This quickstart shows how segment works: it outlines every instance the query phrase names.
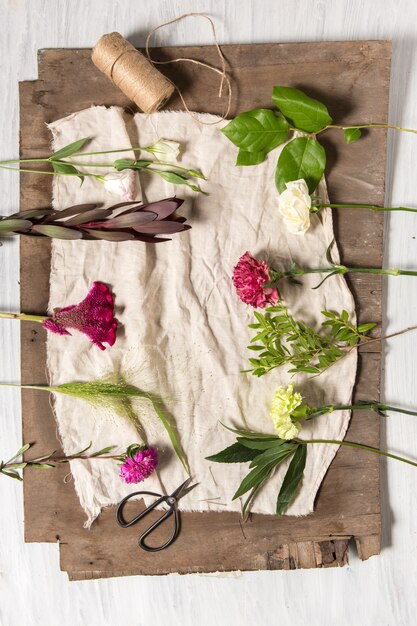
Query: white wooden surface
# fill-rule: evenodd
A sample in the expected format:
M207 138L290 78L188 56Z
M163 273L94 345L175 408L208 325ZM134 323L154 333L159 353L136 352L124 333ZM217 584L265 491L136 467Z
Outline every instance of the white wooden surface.
M310 625L410 626L416 624L417 474L413 468L391 462L383 467L384 545L382 555L362 564L351 552L351 565L343 569L248 573L238 575L172 576L161 578L133 578L71 583L59 569L57 545L27 545L23 544L22 488L17 482L0 477L0 626L37 626L58 621L62 626L133 624L227 625L238 621L243 626L251 624ZM393 40L390 122L417 128L417 3L413 0L263 0L181 0L0 0L0 159L18 155L18 81L37 77L36 49L48 47L90 47L103 33L118 30L138 45L144 44L144 35L157 24L189 11L205 11L215 19L220 43L278 42L377 38ZM383 376L385 400L410 407L417 407L416 369L417 333L392 340L387 347ZM417 136L393 134L389 138L389 165L387 175L387 203L417 205ZM386 265L412 268L417 266L417 216L398 214L388 220L386 244ZM392 277L388 283L385 324L389 332L417 322L417 279ZM5 389L0 395L0 459L14 452L21 442L19 393ZM0 307L5 310L19 310L18 242L0 247ZM17 381L19 377L19 324L2 320L0 327L0 381ZM386 435L390 450L417 456L417 424L411 417L395 416L388 421ZM173 27L156 41L166 44L211 44L208 27L194 18ZM16 175L0 170L0 213L10 213L18 208L18 180Z

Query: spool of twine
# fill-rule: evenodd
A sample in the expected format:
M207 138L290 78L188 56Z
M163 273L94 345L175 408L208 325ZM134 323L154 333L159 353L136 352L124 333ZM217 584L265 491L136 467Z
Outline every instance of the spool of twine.
M114 32L102 36L93 48L92 61L111 81L145 113L151 113L157 111L168 101L175 89L171 81L158 71L150 61L119 33Z

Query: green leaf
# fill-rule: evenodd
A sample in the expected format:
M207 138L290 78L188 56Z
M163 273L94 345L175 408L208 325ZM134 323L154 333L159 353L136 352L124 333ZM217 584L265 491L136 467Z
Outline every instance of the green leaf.
M54 468L54 465L45 463L36 463L36 468L41 469L49 470Z
M92 237L96 239L115 242L126 241L135 239L133 233L121 231L122 232L112 231L108 231L95 229L91 229L83 227L83 231Z
M206 460L214 462L225 463L242 463L250 461L256 457L260 452L257 450L252 450L244 446L239 443L235 443L216 454L206 457Z
M59 161L51 161L54 172L60 175L75 176L79 177L82 182L84 177L79 170L76 169L73 165Z
M377 324L375 323L364 323L366 324L362 324L357 327L357 331L362 334L363 334L371 330L377 326Z
M28 220L22 219L9 219L5 218L7 219L0 220L0 237L8 234L12 234L19 231L28 231L32 226L32 222Z
M309 97L299 89L282 86L273 87L272 100L277 107L290 122L296 128L303 131L313 133L322 129L333 122L325 105L314 99Z
M117 446L112 445L104 448L90 455L92 457L97 457L108 453L116 447Z
M273 438L271 434L265 434L246 430L242 429L235 429L228 426L221 422L220 422L222 426L231 432L244 438L253 440L260 439L269 439ZM276 436L275 438L279 441L281 440Z
M33 225L32 231L39 234L53 238L68 240L76 240L82 238L82 232L68 228L60 226L50 225Z
M169 171L165 171L159 170L158 172L159 176L168 182L169 182L173 184L188 184L188 182L186 178L179 174L174 172Z
M324 173L326 162L326 154L324 149L319 142L313 139L303 137L299 137L289 142L283 149L279 157L276 170L276 186L281 194L286 188L286 183L292 181L300 179L305 179L310 193L314 192Z
M293 452L295 446L296 445L289 441L286 441L281 444L272 448L266 450L253 459L249 467L265 467L272 463L275 465L278 465Z
M7 464L7 470L13 470L24 469L27 465L26 461L21 463L15 463Z
M362 133L360 129L358 128L346 128L344 131L344 138L346 142L346 143L350 144L355 142L361 137Z
M113 167L118 171L129 169L136 170L145 169L155 161L149 160L143 160L123 159L119 159L113 162Z
M198 170L190 169L189 168L188 173L190 176L204 180L207 180L206 176L205 176Z
M64 147L52 154L49 158L50 161L53 161L65 158L79 152L90 139L89 137L86 137L70 144Z
M237 166L251 166L256 165L264 161L266 157L266 151L254 151L252 152L240 149L237 156L236 163Z
M181 463L188 474L191 474L185 457L182 451L181 446L173 429L164 413L163 406L160 400L156 397L151 394L144 392L143 397L147 398L151 403L154 410L164 427L167 433L176 454Z
M250 439L242 437L237 437L237 442L243 446L253 450L266 450L272 448L277 448L286 442L274 436L269 439L265 438Z
M3 474L10 477L20 481L23 481L23 479L18 473L18 472L11 470L9 471L5 469L2 469L1 472Z
M248 475L243 479L238 489L234 495L232 499L234 500L236 499L248 491L252 489L256 489L268 476L272 471L274 467L274 462L270 462L267 466L260 466L256 467L250 471Z
M22 455L31 447L31 444L29 442L28 444L24 444L16 453L12 458L8 460L6 464L9 464Z
M280 516L293 499L302 479L306 462L307 450L307 445L299 445L296 450L290 463L282 484L277 500L276 514Z
M288 122L281 116L269 109L255 109L239 115L226 125L221 131L230 141L244 152L257 153L258 156L253 158L259 162L261 152L265 156L270 151L287 140L288 136ZM249 165L252 163L236 163L240 165Z

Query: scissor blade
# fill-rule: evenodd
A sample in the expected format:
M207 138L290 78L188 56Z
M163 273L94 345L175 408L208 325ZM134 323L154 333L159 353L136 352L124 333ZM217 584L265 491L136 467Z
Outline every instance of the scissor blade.
M171 496L176 498L179 499L184 496L195 487L197 486L197 483L194 485L189 486L192 481L192 478L190 477L174 491L171 495Z

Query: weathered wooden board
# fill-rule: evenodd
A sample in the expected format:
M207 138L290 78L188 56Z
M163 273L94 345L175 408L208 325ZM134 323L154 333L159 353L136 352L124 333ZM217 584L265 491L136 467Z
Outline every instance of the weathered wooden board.
M83 529L84 516L71 483L63 482L68 469L62 466L51 472L25 471L25 541L60 542L61 566L72 580L138 574L153 574L336 566L346 564L349 538L354 537L361 559L379 553L381 525L379 487L379 463L376 457L345 448L338 453L322 484L313 515L301 518L253 515L249 523L242 525L238 515L227 512L183 514L183 530L176 543L163 553L149 554L137 549L137 529L121 530L116 525L113 510L105 510L89 532ZM326 102L337 124L387 120L391 45L384 41L362 41L292 44L231 45L222 47L233 74L233 114L256 107L270 107L273 84L296 85ZM50 138L45 123L94 104L119 105L132 111L132 104L95 68L90 59L91 50L48 50L39 52L39 80L20 83L21 157L47 154ZM340 133L332 131L322 138L329 156L327 179L332 201L383 203L386 137L385 131L374 131L352 146L345 145ZM335 228L344 263L381 266L383 225L382 214L344 210L335 214ZM21 238L21 310L42 314L48 304L50 247L47 241ZM191 109L221 114L225 102L217 97L216 77L192 65L161 66L182 90ZM58 448L56 425L45 393L27 390L22 393L23 441L39 442L39 452ZM30 323L22 324L22 382L46 384L45 331ZM360 321L381 321L381 280L374 276L353 276L351 282ZM379 394L380 362L379 344L372 344L361 357L354 399L377 398ZM21 209L51 205L51 179L24 173L21 178ZM347 438L371 445L379 445L379 420L372 414L362 412L353 414ZM184 55L214 64L218 63L214 47L173 48L154 49L154 57L162 60ZM170 108L181 109L179 98L172 98Z

